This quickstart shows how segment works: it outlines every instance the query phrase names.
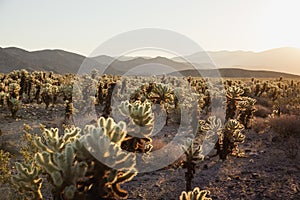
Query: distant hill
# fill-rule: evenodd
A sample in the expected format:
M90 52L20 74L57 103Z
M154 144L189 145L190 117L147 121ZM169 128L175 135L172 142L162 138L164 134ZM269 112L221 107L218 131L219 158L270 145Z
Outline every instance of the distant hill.
M52 71L58 73L76 73L81 64L85 58L85 57L77 54L68 52L61 50L45 50L39 51L29 52L25 50L13 47L9 48L0 48L0 72L6 73L14 70L21 69L26 69L30 71L35 70L43 70Z
M212 64L205 52L200 52L186 57L192 63L182 62L179 57L170 59L163 57L150 58L146 57L122 57L118 59L105 55L90 58L77 54L61 50L48 50L34 51L30 52L16 47L9 48L0 48L0 72L5 73L15 70L26 69L30 71L39 70L46 70L61 74L66 73L84 73L85 71L90 71L95 68L99 69L101 73L122 75L125 74L134 75L145 74L152 75L156 72L169 74L173 71L180 72L185 75L197 75L197 71L193 70L195 66L202 70L202 74L206 74L210 76L216 72L213 70L204 70L211 68ZM223 77L278 77L299 78L300 76L281 72L291 68L296 71L300 69L296 68L298 61L300 67L300 50L291 48L282 48L258 53L240 51L230 52L226 51L214 52L208 52L220 70L219 71ZM282 71L280 72L273 72L273 68L270 64L274 64L274 71ZM247 70L245 69L260 69L259 71ZM271 62L272 58L278 62ZM79 68L84 64L85 68ZM270 66L271 67L258 67L261 66ZM261 71L266 68L270 70ZM285 66L280 69L279 66Z
M260 52L242 51L218 51L214 52L210 51L206 52L198 52L194 54L185 56L186 59L192 63L202 64L206 63L211 63L212 60L218 68L223 68L227 67L232 68L240 68L256 70L281 71L279 72L291 73L300 75L300 49L288 47L278 48ZM171 59L175 61L182 61L182 58L176 57Z
M217 75L219 75L224 78L274 78L278 78L280 77L297 79L300 78L300 76L286 73L277 72L260 70L251 70L232 68L219 68L221 69L209 70L198 70L200 71L192 70L186 70L180 71L180 74L184 76L193 76L198 75L196 76L202 75L206 77L214 77ZM176 73L170 73L170 75L179 75Z

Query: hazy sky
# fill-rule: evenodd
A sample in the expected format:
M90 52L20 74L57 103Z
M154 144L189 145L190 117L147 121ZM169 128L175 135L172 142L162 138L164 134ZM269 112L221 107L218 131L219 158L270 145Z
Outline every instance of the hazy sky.
M49 1L33 0L0 0L0 47L15 46L29 50L49 49L62 49L82 54L87 56L100 44L115 35L128 31L140 28L163 28L178 32L197 42L205 50L248 50L257 51L286 46L296 47L300 48L300 1L296 0L198 0L191 1L165 0L157 0L145 1L141 0L97 1L71 1L53 0Z

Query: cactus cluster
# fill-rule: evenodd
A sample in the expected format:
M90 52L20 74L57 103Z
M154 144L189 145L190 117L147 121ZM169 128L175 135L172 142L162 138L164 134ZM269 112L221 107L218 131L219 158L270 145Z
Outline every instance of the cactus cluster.
M0 183L4 183L8 181L11 173L10 168L10 158L11 156L9 152L5 152L5 151L1 149L0 152Z
M57 104L65 105L65 124L75 124L73 117L80 114L85 117L95 111L99 119L93 124L82 127L82 131L78 128L70 128L60 132L57 128L42 129L42 135L31 135L27 130L27 139L33 144L21 150L25 162L15 164L17 173L11 179L21 192L33 199L43 199L41 189L46 177L52 188L54 199L77 199L126 198L127 194L120 186L125 182L130 180L136 175L137 157L138 153L150 154L153 130L155 105L167 113L166 125L170 125L170 122L179 121L182 126L197 126L199 119L199 134L194 141L188 140L184 150L186 158L183 164L187 171L185 175L187 185L186 192L182 195L181 199L206 199L206 193L199 190L192 191L192 181L198 160L209 153L211 146L215 146L219 159L227 159L229 155L242 156L243 154L238 145L244 141L245 137L243 133L244 129L250 129L253 116L256 110L255 104L263 102L268 105L273 105L274 112L278 115L288 112L297 112L299 108L300 81L294 80L289 80L282 78L275 80L263 80L259 79L243 80L223 80L209 85L207 78L191 77L182 78L167 76L153 76L149 77L101 75L95 70L90 74L77 75L71 74L60 75L50 72L28 72L24 70L0 75L0 106L8 109L15 119L19 109L25 104L31 103L38 104L43 103L50 114ZM225 120L218 113L214 114L215 109L226 107ZM203 135L205 139L201 148L197 142L203 139L199 135ZM196 113L189 112L196 107ZM188 87L182 85L187 81ZM120 116L114 117L119 112Z
M30 197L37 199L42 199L41 187L43 183L41 175L46 173L49 182L53 187L52 192L54 199L88 199L111 198L117 199L127 197L127 192L119 187L121 184L130 180L136 175L136 158L135 153L142 149L145 152L151 149L149 147L151 140L150 135L153 128L153 114L151 111L151 104L146 102L142 103L137 102L133 105L128 102L124 102L120 107L123 114L129 116L131 120L127 127L125 122L121 121L117 123L111 118L106 119L102 117L97 120L96 124L86 125L82 133L80 128L75 128L65 129L64 134L60 136L58 128L42 128L42 136L36 135L32 138L31 142L37 150L33 160L28 160L21 163L16 163L17 174L12 176L12 183L16 185L20 192ZM145 141L149 144L148 146L141 149L138 139ZM129 149L128 142L135 143L135 148ZM130 136L137 133L142 138ZM139 127L139 131L133 129ZM27 127L27 133L30 128Z
M208 118L207 122L203 121L202 122L201 130L205 132L207 136L208 135L218 135L218 139L216 144L217 154L218 154L220 159L223 160L227 159L227 155L232 155L241 156L242 152L238 149L238 143L243 143L245 138L245 137L242 133L244 127L240 122L235 119L231 119L226 122L225 125L222 124L220 119L218 119L214 116Z

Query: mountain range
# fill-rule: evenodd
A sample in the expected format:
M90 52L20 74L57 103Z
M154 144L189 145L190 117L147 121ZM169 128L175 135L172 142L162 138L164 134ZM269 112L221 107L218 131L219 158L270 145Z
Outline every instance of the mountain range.
M167 57L129 57L123 56L120 60L107 55L100 55L96 57L89 57L61 50L52 50L28 51L14 47L0 48L0 73L7 73L14 70L25 69L29 71L40 70L52 71L56 73L83 73L91 70L95 68L100 70L100 72L108 74L127 74L131 75L163 73L169 73L176 74L176 72L180 72L185 75L195 75L195 68L200 70L206 75L208 71L213 72L218 70L223 77L264 77L269 78L282 76L292 78L300 78L300 49L287 47L283 48L273 49L261 52L241 51L218 51L198 52L194 54L181 57L165 58Z

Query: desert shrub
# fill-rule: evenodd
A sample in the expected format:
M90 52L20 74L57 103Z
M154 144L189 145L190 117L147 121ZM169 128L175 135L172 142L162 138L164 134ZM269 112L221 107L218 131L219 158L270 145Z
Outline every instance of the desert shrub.
M295 115L279 115L281 116L276 116L272 117L269 119L269 123L272 129L281 136L283 137L298 136L300 135L300 126L299 128L300 121L300 117Z
M272 109L264 106L262 105L258 105L254 106L256 107L256 112L255 110L254 116L258 117L265 118L269 115L272 114Z
M263 133L267 131L268 129L269 131L268 125L267 127L267 123L265 119L260 117L255 117L253 121L252 130L253 130L257 133Z
M272 108L272 103L267 98L259 97L255 97L255 98L257 101L257 105L261 105L268 108Z
M298 147L300 140L299 138L294 138L292 137L288 139L287 142L286 148L284 148L285 153L287 157L291 159L295 159L297 157L299 150L299 145Z

